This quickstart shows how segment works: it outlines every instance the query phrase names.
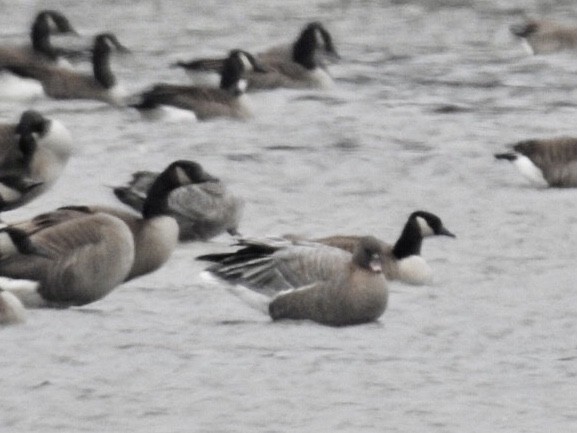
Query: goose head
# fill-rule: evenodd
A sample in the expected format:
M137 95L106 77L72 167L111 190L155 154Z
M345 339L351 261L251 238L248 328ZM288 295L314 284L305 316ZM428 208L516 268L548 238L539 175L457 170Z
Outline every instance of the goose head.
M30 155L35 149L38 144L50 150L62 160L67 160L72 151L72 138L67 128L58 120L48 119L38 112L34 110L26 110L22 114L15 130L16 134L20 135L20 149L24 155Z
M312 22L306 26L293 46L293 60L307 69L312 70L319 66L316 55L320 49L330 57L337 59L340 58L334 46L331 36L328 31L324 28L320 22Z
M183 160L179 160L172 163L159 175L151 186L148 192L147 197L144 203L142 213L144 218L150 218L155 216L167 214L168 210L167 200L170 193L177 188L187 185L219 180L205 172L200 164L193 161Z
M361 268L374 273L382 273L382 259L381 261L382 244L375 238L371 236L360 238L360 241L354 249L352 262Z
M246 73L253 72L262 73L267 72L267 69L258 62L253 55L243 50L235 49L230 52L222 67L221 76L220 88L229 91L235 95L241 95L246 89L247 83L244 77Z
M421 248L423 238L430 236L446 236L455 238L455 235L445 228L441 220L438 216L426 211L416 211L411 214L408 219L400 236L393 249L393 254L399 259L407 257L411 255L419 255Z

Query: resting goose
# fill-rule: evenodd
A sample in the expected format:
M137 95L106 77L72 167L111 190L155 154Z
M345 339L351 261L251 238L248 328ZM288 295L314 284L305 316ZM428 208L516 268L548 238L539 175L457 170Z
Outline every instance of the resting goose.
M264 242L245 241L241 242L245 247L233 253L223 256L220 261L206 269L209 273L233 285L240 285L260 294L270 316L274 320L286 319L310 320L323 324L334 326L353 325L377 320L387 308L388 290L386 280L381 270L380 243L373 237L365 237L360 239L352 254L340 249L314 243L294 244L290 243L277 245Z
M231 51L222 68L221 75L220 88L163 84L158 84L141 95L138 103L130 105L145 115L151 117L157 117L158 111L168 106L193 112L198 119L203 120L218 117L228 117L240 119L246 119L252 116L251 110L245 95L246 82L244 78L246 73L250 71L263 72L263 70L251 54L240 50Z
M129 51L121 45L115 35L111 33L103 33L96 36L94 40L92 57L93 75L85 74L64 68L48 65L6 65L5 68L19 76L36 80L41 84L45 94L49 97L56 99L79 99L98 100L117 106L124 104L124 92L118 85L110 67L110 55L113 50L124 52Z
M50 34L77 34L66 17L59 12L52 10L45 10L38 13L32 26L31 33L31 46L22 47L0 46L0 71L4 65L56 64L60 61L63 50L53 47L50 41Z
M257 55L257 59L267 69L267 73L263 74L248 73L247 77L249 90L259 90L279 88L326 88L332 86L333 81L326 71L326 58L339 58L336 51L330 34L320 22L311 22L304 28L295 42L289 46L274 47ZM198 74L219 70L222 64L223 59L197 59L186 62L180 61L173 66L181 67L190 75L194 77Z
M18 298L11 293L0 288L0 325L7 325L21 323L25 321L26 316L24 307Z
M238 235L238 227L242 212L243 202L230 193L222 182L205 171L200 164L195 163L197 167L195 175L191 180L191 184L183 186L172 191L168 197L168 213L177 220L179 227L179 237L180 241L208 240L226 231L232 235ZM125 186L114 188L114 193L119 200L136 210L141 212L144 201L149 189L159 174L155 172L141 171L132 174L132 180Z
M175 219L165 214L166 202L171 191L190 182L195 175L196 166L187 161L176 161L168 166L158 177L150 189L142 211L142 218L124 211L103 206L70 206L37 216L30 220L10 225L0 231L0 276L11 278L37 281L35 285L26 284L8 289L28 307L63 307L84 305L101 299L121 283L156 270L168 260L178 241L178 226Z
M563 25L554 22L542 20L530 20L524 23L513 25L509 28L512 34L522 39L530 54L544 54L556 52L564 50L572 50L577 48L577 28Z
M547 185L551 187L577 187L577 138L562 137L550 139L538 139L521 141L511 146L513 151L495 154L496 159L508 160L514 164L523 176L536 185Z
M388 281L398 280L408 284L419 285L429 283L432 277L432 269L420 254L423 238L430 236L444 236L455 237L455 235L446 229L438 216L426 211L416 211L410 215L396 243L392 245L380 241L381 251L381 256L383 260L383 271ZM360 240L361 236L331 236L323 238L314 239L312 241L339 248L352 252Z
M58 120L46 118L36 111L28 110L21 115L18 124L5 123L0 125L0 212L20 207L48 190L58 179L67 163L73 148L72 140L68 129Z

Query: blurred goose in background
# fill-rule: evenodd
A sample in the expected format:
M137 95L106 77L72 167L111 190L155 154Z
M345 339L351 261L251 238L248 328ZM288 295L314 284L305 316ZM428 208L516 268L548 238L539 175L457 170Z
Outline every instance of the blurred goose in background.
M78 99L99 100L117 106L123 105L125 94L121 87L117 85L117 81L110 67L110 56L113 51L129 52L120 42L113 33L102 33L95 37L93 46L92 59L93 75L76 72L65 68L48 65L5 65L5 69L21 77L36 80L41 84L45 94L53 99Z
M48 119L38 112L33 110L28 110L22 114L17 124L4 123L0 125L0 212L13 209L22 206L46 191L58 180L71 155L73 147L72 139L68 130L62 123L54 119Z
M421 255L421 250L423 239L430 236L442 236L455 237L455 235L445 228L441 220L437 215L424 211L415 211L409 217L398 239L394 245L380 241L383 271L388 281L398 280L408 284L419 285L430 283L432 277L432 269ZM328 237L314 239L312 241L353 252L362 237L358 236L337 235Z
M207 173L200 164L194 163L197 169L189 184L173 190L169 195L167 201L167 213L175 218L178 223L180 231L179 237L180 241L208 240L226 231L231 235L238 236L238 227L242 213L243 201L233 196L219 179ZM114 188L114 193L119 200L136 210L141 212L147 193L159 174L158 172L140 171L133 174L131 180L128 185Z
M0 288L0 325L7 325L21 323L25 321L26 315L24 307L18 298L12 294Z
M77 34L67 18L59 12L52 10L43 10L37 14L32 26L31 33L31 46L18 47L6 46L0 46L0 71L4 65L56 64L61 60L65 51L61 49L53 47L50 40L50 34Z
M61 208L55 211L39 215L30 220L12 224L0 231L0 277L31 281L5 288L18 297L25 306L34 308L79 306L94 302L104 297L121 283L156 270L168 260L178 241L178 226L174 218L166 215L166 201L171 191L189 183L196 174L197 166L187 161L176 161L168 166L158 177L150 189L142 211L142 217L113 208L102 206L74 206Z
M220 88L163 84L157 84L151 89L144 92L139 98L139 102L129 105L139 110L144 115L151 118L159 118L165 116L167 108L172 109L186 110L193 113L198 119L203 120L218 117L227 117L241 119L246 119L253 116L245 93L246 85L245 75L252 70L260 74L264 71L251 54L241 50L232 50L225 61L221 73Z
M249 90L260 90L280 88L325 88L333 86L333 81L326 69L326 58L339 58L329 33L320 22L312 22L305 27L297 39L290 47L284 46L274 47L258 55L257 60L263 65L267 72L263 74L248 73L247 77ZM174 66L181 67L194 78L195 74L219 70L224 59L196 59L188 62L179 61Z
M523 40L524 43L530 54L546 54L566 50L577 49L577 27L571 26L567 26L550 21L542 20L529 20L523 23L513 25L509 28L512 34Z
M363 237L358 242L352 254L343 250L315 243L296 244L292 242L271 243L267 241L241 240L242 249L222 256L218 262L207 269L208 273L230 283L235 291L254 305L264 308L273 320L287 319L310 320L323 324L334 326L353 325L377 320L386 309L388 298L388 286L381 269L381 244L373 237ZM242 286L255 293L243 294ZM204 260L203 256L196 259Z
M523 176L536 185L547 185L551 187L577 187L577 138L561 137L563 138L524 140L512 145L512 151L494 154L495 158L512 162Z

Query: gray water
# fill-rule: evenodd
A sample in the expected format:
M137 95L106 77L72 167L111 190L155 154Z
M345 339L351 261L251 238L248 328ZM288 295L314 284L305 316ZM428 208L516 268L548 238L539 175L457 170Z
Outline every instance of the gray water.
M196 255L226 248L230 241L225 235L210 242L181 245L163 269L119 287L103 300L82 308L29 311L27 324L0 329L0 432L304 432L577 432L577 347L575 190L538 189L527 184L509 164L496 162L491 154L520 139L577 134L577 56L573 53L530 58L508 33L508 25L521 20L521 13L570 21L577 17L574 1L392 1L83 1L0 1L0 41L26 41L29 24L38 8L62 9L85 38L101 30L113 30L134 55L114 61L119 80L132 93L158 81L187 82L183 73L166 67L172 61L197 55L220 54L236 47L255 49L292 40L307 21L320 19L332 33L344 60L330 68L337 82L333 91L281 91L252 95L255 119L246 123L223 120L202 123L174 124L144 122L136 112L111 108L100 103L40 100L29 103L0 101L0 118L13 121L29 106L66 123L76 139L77 151L55 188L25 208L2 215L9 222L66 204L116 203L108 186L125 182L136 169L160 170L175 158L195 159L247 200L241 231L248 235L368 233L393 243L411 211L423 209L437 213L458 239L426 239L422 252L435 271L434 283L420 288L392 282L389 308L376 324L336 329L309 323L274 323L218 286L208 286L198 276L204 265L193 260Z

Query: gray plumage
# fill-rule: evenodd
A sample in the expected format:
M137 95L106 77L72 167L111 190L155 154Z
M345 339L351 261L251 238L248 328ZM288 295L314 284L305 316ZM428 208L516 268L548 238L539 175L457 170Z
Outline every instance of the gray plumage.
M124 95L119 88L110 67L110 55L113 50L124 52L129 51L122 45L112 33L103 33L96 36L94 40L92 59L93 74L80 73L72 70L51 65L36 64L30 65L22 65L18 64L4 65L4 68L19 76L36 80L41 84L46 95L55 99L76 99L99 100L114 105L124 105Z
M177 244L178 228L175 220L163 211L168 194L174 189L186 184L194 177L194 167L187 161L176 161L164 170L151 187L143 207L142 218L128 212L103 206L75 206L62 208L19 223L12 224L0 231L0 275L7 278L32 280L37 282L37 286L10 289L27 307L63 307L87 304L101 299L121 283L156 270L166 262Z
M537 139L521 141L511 146L513 151L495 154L496 158L510 161L514 163L522 174L532 181L537 182L542 178L550 187L577 187L577 138L562 137L561 138L545 139ZM524 157L529 160L523 160Z
M512 25L510 28L511 33L525 41L532 54L544 54L556 52L564 50L572 50L577 49L577 27L564 25L555 22L543 20L529 20L523 23Z
M232 235L238 235L238 227L241 217L243 205L243 201L231 194L223 183L218 179L206 173L200 168L204 174L199 178L199 182L184 186L173 190L168 197L167 203L168 207L167 212L177 220L180 231L179 237L181 241L208 240L226 231ZM114 192L119 200L138 211L141 209L148 190L157 177L159 173L144 171L133 173L132 180L125 186L114 188Z
M70 134L66 127L56 120L46 118L36 111L28 110L22 114L17 124L5 123L0 125L0 212L20 207L48 190L58 180L72 153L73 145Z
M303 243L296 245L289 242L274 243L246 240L240 243L245 246L238 251L222 257L220 261L207 269L212 274L232 284L239 284L271 298L268 308L268 312L273 320L287 319L302 320L306 319L333 326L342 326L376 321L386 309L388 297L388 290L386 280L380 269L380 247L378 241L371 237L364 237L360 241L352 254L339 249L313 243Z

